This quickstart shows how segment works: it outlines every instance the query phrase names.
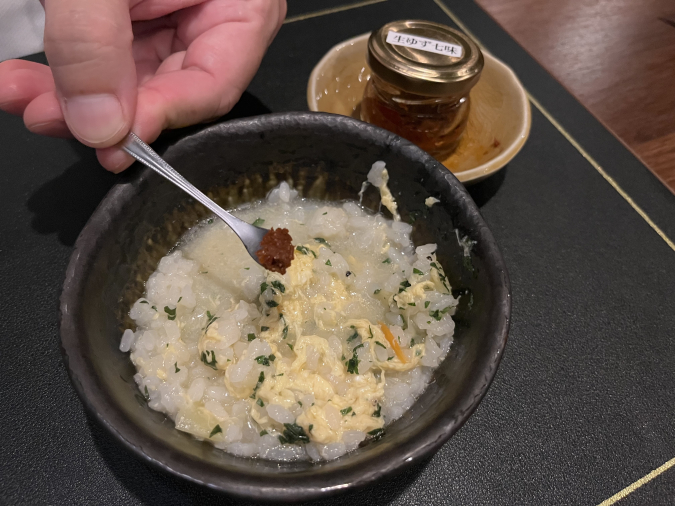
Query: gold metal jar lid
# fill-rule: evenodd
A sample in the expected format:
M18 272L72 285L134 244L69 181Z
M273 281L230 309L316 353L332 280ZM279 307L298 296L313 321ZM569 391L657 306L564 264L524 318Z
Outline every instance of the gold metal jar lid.
M446 96L467 93L477 83L484 65L483 55L477 45L465 35L458 31L441 24L423 20L404 20L389 23L372 33L369 39L367 58L369 66L377 76L407 92L427 96Z

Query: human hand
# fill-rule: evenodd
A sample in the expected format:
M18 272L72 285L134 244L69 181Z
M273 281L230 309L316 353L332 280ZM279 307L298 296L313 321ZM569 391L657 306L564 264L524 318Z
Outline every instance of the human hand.
M281 25L286 13L286 0L45 0L45 50L50 66L19 60L10 60L0 63L0 109L23 117L26 127L33 132L54 137L74 137L86 145L96 148L99 161L108 171L121 172L134 160L116 146L131 130L148 143L154 141L164 129L181 127L216 118L228 112L238 100L256 72L265 52Z

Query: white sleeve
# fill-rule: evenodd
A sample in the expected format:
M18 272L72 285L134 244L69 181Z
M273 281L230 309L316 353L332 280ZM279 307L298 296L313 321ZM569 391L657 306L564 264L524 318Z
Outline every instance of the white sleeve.
M38 0L0 0L0 61L24 56L44 51L43 39L45 16L43 7Z

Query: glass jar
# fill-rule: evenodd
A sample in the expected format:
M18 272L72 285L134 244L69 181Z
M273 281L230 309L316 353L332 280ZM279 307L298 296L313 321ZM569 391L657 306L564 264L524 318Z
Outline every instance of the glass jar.
M361 119L386 129L411 141L442 162L456 149L467 123L470 106L469 90L477 83L483 68L483 56L476 44L463 34L446 26L426 21L398 21L387 24L373 33L369 39L367 59L372 73L365 89L361 107Z

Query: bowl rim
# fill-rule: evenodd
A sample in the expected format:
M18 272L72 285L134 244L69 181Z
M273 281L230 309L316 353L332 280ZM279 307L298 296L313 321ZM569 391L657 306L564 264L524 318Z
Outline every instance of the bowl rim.
M516 91L518 99L518 107L521 111L523 120L519 125L516 136L512 142L495 157L471 169L452 173L461 183L475 183L502 169L515 157L522 148L527 140L531 129L531 110L527 92L515 73L508 65L481 46L485 60L493 64L499 66L508 74L512 83L512 88ZM306 98L309 110L315 112L319 112L316 98L317 94L316 88L319 76L323 69L335 55L335 53L350 45L366 42L372 32L367 32L342 41L330 48L313 68L307 83Z
M509 277L500 251L477 207L465 189L449 171L442 176L459 194L458 203L477 225L476 233L482 238L485 254L490 260L484 267L494 291L496 320L493 335L481 357L481 374L475 374L469 388L458 396L455 410L443 412L428 430L394 448L388 448L379 455L379 463L364 470L355 465L310 477L291 473L271 474L262 479L257 475L217 468L202 460L177 452L159 440L149 437L118 409L103 388L82 344L85 334L77 301L82 298L88 274L94 263L100 239L112 226L110 218L134 197L138 187L152 172L144 167L126 180L116 184L101 202L79 235L69 262L60 299L59 320L62 354L71 382L87 410L125 447L145 461L164 471L212 489L247 499L292 502L324 498L337 493L359 489L387 475L397 474L434 453L462 426L475 410L490 386L502 357L510 324L511 300ZM385 141L415 155L422 162L441 165L429 155L410 143L389 132L344 116L324 113L290 112L238 119L208 127L181 140L214 131L221 136L264 133L270 129L281 129L299 126L314 131L312 127L339 128L352 134Z

